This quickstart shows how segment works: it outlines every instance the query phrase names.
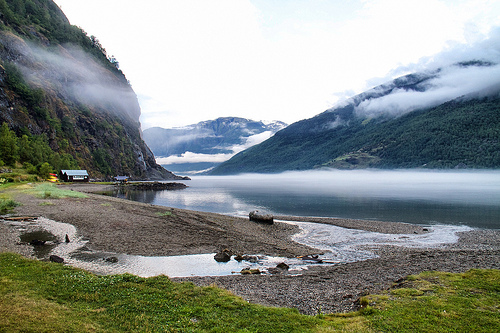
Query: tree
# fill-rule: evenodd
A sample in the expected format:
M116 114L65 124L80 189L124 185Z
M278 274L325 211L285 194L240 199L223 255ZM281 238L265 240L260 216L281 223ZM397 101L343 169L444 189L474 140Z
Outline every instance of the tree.
M31 162L32 160L33 154L33 150L32 145L27 135L22 135L22 136L18 141L19 154L19 158L21 163L27 162Z
M49 163L46 162L42 164L41 165L38 173L40 177L45 178L43 179L48 179L50 175L50 173L53 173L53 170Z
M0 128L0 159L6 164L12 166L14 165L18 158L17 153L18 149L17 144L17 138L14 132L9 129L8 125L4 122Z

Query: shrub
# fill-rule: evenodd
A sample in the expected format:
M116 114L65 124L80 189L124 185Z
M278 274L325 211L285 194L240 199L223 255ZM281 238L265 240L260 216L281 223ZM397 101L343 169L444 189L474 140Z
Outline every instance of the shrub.
M38 173L39 176L45 179L48 179L50 175L50 173L53 173L53 170L49 163L46 162L42 164L41 163Z
M3 214L7 213L20 204L11 199L0 199L0 213Z
M30 174L37 174L38 172L37 168L30 163L29 162L25 162L23 165L23 167L29 175Z

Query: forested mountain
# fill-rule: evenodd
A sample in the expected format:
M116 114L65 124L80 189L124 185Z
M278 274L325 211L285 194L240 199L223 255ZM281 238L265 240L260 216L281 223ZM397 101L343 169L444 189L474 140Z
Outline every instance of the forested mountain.
M123 174L139 178L171 178L175 176L156 163L153 154L142 139L139 120L140 108L135 94L114 58L108 55L96 37L87 35L82 29L71 25L59 7L52 0L0 0L0 126L0 164L27 164L37 167L46 162L55 170L80 168L89 170L91 177L102 177Z
M235 117L222 117L214 120L209 120L180 128L167 129L156 127L144 130L143 135L144 139L162 165L166 166L175 172L196 173L213 167L228 159L235 153L263 141L285 127L285 123L278 121L268 123Z
M213 170L212 174L231 174L245 172L278 172L288 170L302 170L324 167L345 169L362 168L500 168L500 87L496 75L488 83L489 74L498 72L498 65L482 61L470 61L453 65L453 69L440 69L424 73L407 75L354 97L343 104L326 111L314 117L292 124L269 139L238 154ZM444 89L443 82L449 82L447 73L453 73L455 79L454 86L459 86L458 73L463 73L466 78L471 73L483 75L482 85L466 90L456 89L455 93L465 93L457 98L450 98L449 89Z

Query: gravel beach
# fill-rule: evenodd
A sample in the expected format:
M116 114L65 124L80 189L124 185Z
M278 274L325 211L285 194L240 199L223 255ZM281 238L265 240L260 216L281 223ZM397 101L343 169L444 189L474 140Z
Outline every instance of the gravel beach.
M22 204L13 211L16 216L42 216L49 219L74 225L79 233L88 240L87 246L95 250L150 256L161 256L212 253L229 248L234 254L263 254L272 256L293 257L315 253L319 250L294 242L291 237L300 230L296 225L278 222L272 225L265 225L251 222L247 219L216 214L176 209L140 203L91 193L106 190L106 186L93 184L73 184L63 188L87 193L88 198L67 198L61 199L37 198L21 191L13 192L14 199ZM387 288L395 281L409 275L431 270L462 272L472 268L491 268L500 269L500 230L473 230L460 233L458 242L433 248L410 248L399 246L379 245L371 249L379 257L359 262L309 267L298 275L284 272L270 275L238 275L211 277L172 278L176 281L190 281L198 285L217 285L228 290L250 302L271 306L293 307L306 314L354 311L360 296ZM346 228L390 234L418 234L428 232L421 226L403 223L366 221L342 219L305 218L278 216L280 220L297 220L331 224ZM19 232L6 223L0 223L0 250L20 253L33 258L32 247L19 242Z

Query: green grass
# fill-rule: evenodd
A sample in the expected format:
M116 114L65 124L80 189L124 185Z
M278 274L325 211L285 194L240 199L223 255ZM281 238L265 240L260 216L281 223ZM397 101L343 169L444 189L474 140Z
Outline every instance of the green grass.
M250 304L226 291L215 287L198 287L191 283L176 283L164 276L142 278L128 274L105 276L97 276L78 269L63 265L26 259L16 254L2 253L0 260L0 332L248 332L492 332L500 329L499 314L500 270L472 270L463 274L427 273L411 277L398 286L381 295L366 296L361 301L363 309L354 313L310 316L302 315L293 309L273 308Z
M38 205L40 206L53 206L56 204L52 202L43 202Z
M19 185L14 183L0 182L0 214L6 214L8 213L16 207L19 206L19 203L13 200L11 196L7 193L6 192L9 188L13 188Z
M370 325L374 331L394 332L500 332L500 270L471 270L461 274L456 274L436 272L426 272L416 276L411 276L398 286L381 295L369 296L364 300L371 308Z
M11 211L11 210L19 205L20 204L11 199L5 198L0 198L0 214L5 214Z
M160 217L176 216L170 211L166 211L164 212L157 212L156 215Z
M32 194L40 198L48 199L71 198L87 198L87 195L77 191L66 190L51 183L41 183L34 186L34 187L26 190L27 193Z
M197 287L191 283L174 283L164 275L147 279L130 275L98 276L73 268L52 263L29 260L13 254L0 254L0 318L0 331L26 331L123 332L294 332L310 332L322 321L315 317L300 315L297 310L282 308L270 308L250 304L224 290L214 287Z

